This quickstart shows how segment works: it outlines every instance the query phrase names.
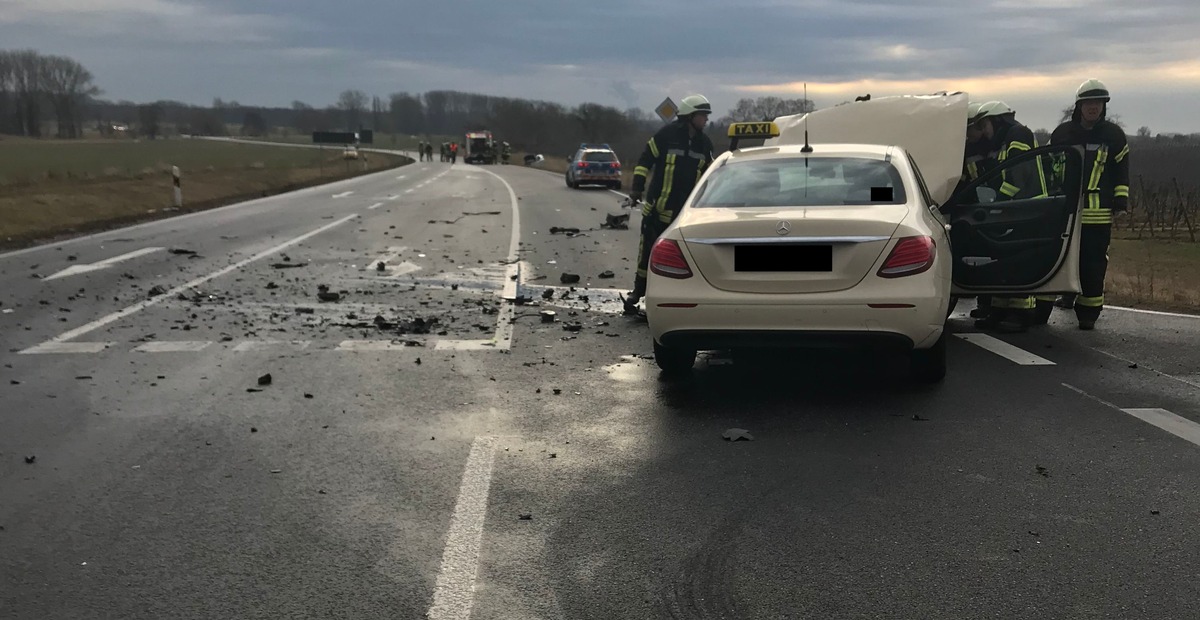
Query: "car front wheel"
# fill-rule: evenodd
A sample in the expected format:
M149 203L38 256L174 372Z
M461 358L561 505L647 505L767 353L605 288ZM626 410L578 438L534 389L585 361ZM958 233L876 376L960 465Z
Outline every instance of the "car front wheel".
M669 374L680 374L688 372L693 368L698 351L671 347L666 347L654 341L654 355L656 363L663 371Z
M913 380L923 383L939 383L945 378L947 364L946 359L946 353L948 330L944 329L941 335L932 347L925 349L914 349L911 353L911 364L910 369Z

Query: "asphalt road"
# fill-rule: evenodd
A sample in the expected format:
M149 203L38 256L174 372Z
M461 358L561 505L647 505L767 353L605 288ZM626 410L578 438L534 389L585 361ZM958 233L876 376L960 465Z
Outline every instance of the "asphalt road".
M720 352L703 357L690 381L665 381L654 368L646 326L620 315L616 291L631 286L637 229L599 229L606 214L623 212L613 191L567 189L559 176L523 167L418 163L396 170L235 206L0 256L0 618L437 618L442 619L725 618L1193 618L1200 598L1200 445L1200 318L1108 310L1094 333L1080 332L1062 310L1044 330L994 338L975 333L962 304L954 318L950 374L939 388L906 385L902 359L807 353L733 360ZM724 441L730 428L747 429L754 441ZM550 234L551 227L579 227L581 235ZM564 272L581 276L574 288L560 283ZM558 313L554 323L541 323L542 309Z

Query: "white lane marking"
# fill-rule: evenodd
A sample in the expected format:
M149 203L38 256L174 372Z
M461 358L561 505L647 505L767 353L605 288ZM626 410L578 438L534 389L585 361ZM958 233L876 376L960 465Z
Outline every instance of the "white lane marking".
M425 616L430 620L469 620L471 612L480 551L497 441L491 437L477 437L473 442L463 474L457 501L452 517L431 607Z
M1020 348L986 334L972 333L957 333L956 336L989 351L1020 365L1056 365L1055 363L1026 351Z
M359 216L354 214L342 218L280 244L214 272L168 290L165 294L153 297L54 337L46 342L66 342L166 300L173 299L179 294L252 263L275 254L285 249L343 224Z
M497 348L496 340L438 340L434 348L438 350L474 351L483 350L493 350Z
M406 195L408 193L411 193L415 190L411 188L407 190L405 190Z
M1126 413L1196 445L1200 447L1200 424L1161 408L1126 408L1120 410Z
M115 342L47 342L19 352L19 354L67 354L90 353L99 353L107 348L116 344Z
M160 251L164 249L160 247L148 247L90 264L85 264L73 265L59 272L45 278L45 281L53 280L64 277L105 269L118 263L136 258Z
M339 351L387 351L420 348L417 346L410 346L404 341L382 340L347 340L339 343L335 349Z
M500 180L507 190L510 198L512 214L512 230L504 280L504 287L500 294L502 299L513 300L517 297L521 283L521 272L519 252L520 240L520 221L519 202L514 189L505 179L496 173L486 170L480 170ZM493 350L511 350L514 328L515 307L513 303L505 303L498 313L496 328L492 341L494 345ZM470 343L474 341L449 341L444 346L440 340L435 347L456 348L459 342ZM474 347L479 345L467 344L461 346Z
M236 352L245 352L260 351L280 347L287 347L296 350L305 350L311 343L311 341L303 340L286 341L274 340L267 340L263 341L245 341L240 343L232 349Z
M406 178L408 176L406 175L399 175L395 178L398 180L402 180Z
M374 210L384 205L380 202L372 205L368 207L368 210Z
M394 201L400 198L400 196L398 195L391 195L393 196L389 196L386 200L390 201Z
M1200 447L1200 424L1161 408L1122 408L1110 402L1093 395L1079 388L1067 383L1061 383L1062 386L1085 397L1111 408L1130 415L1194 444Z
M156 342L147 342L133 349L134 352L149 353L180 352L196 352L204 349L213 344L211 341L160 341Z
M1200 315L1168 312L1147 310L1132 308L1106 305L1103 308L1129 312L1152 315L1196 319L1200 319Z
M347 191L332 195L332 198L343 198L348 196L354 194L354 191L350 190L352 191Z

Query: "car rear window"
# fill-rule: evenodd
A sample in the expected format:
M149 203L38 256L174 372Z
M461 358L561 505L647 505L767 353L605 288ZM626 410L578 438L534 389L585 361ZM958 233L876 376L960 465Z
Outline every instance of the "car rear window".
M616 153L603 151L591 151L584 154L583 159L584 161L595 162L612 162L617 161Z
M887 161L858 158L797 157L754 160L730 163L714 171L701 188L693 203L693 207L805 207L903 204L907 200L903 181L897 169Z

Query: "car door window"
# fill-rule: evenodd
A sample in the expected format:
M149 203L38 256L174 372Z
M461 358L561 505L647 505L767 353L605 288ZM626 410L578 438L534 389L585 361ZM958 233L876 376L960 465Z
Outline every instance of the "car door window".
M1032 150L1004 162L957 192L941 209L951 223L950 235L954 259L953 277L956 285L969 289L1016 292L1034 289L1052 278L1062 266L1070 244L1080 203L1082 159L1079 148L1070 146L1052 146Z

